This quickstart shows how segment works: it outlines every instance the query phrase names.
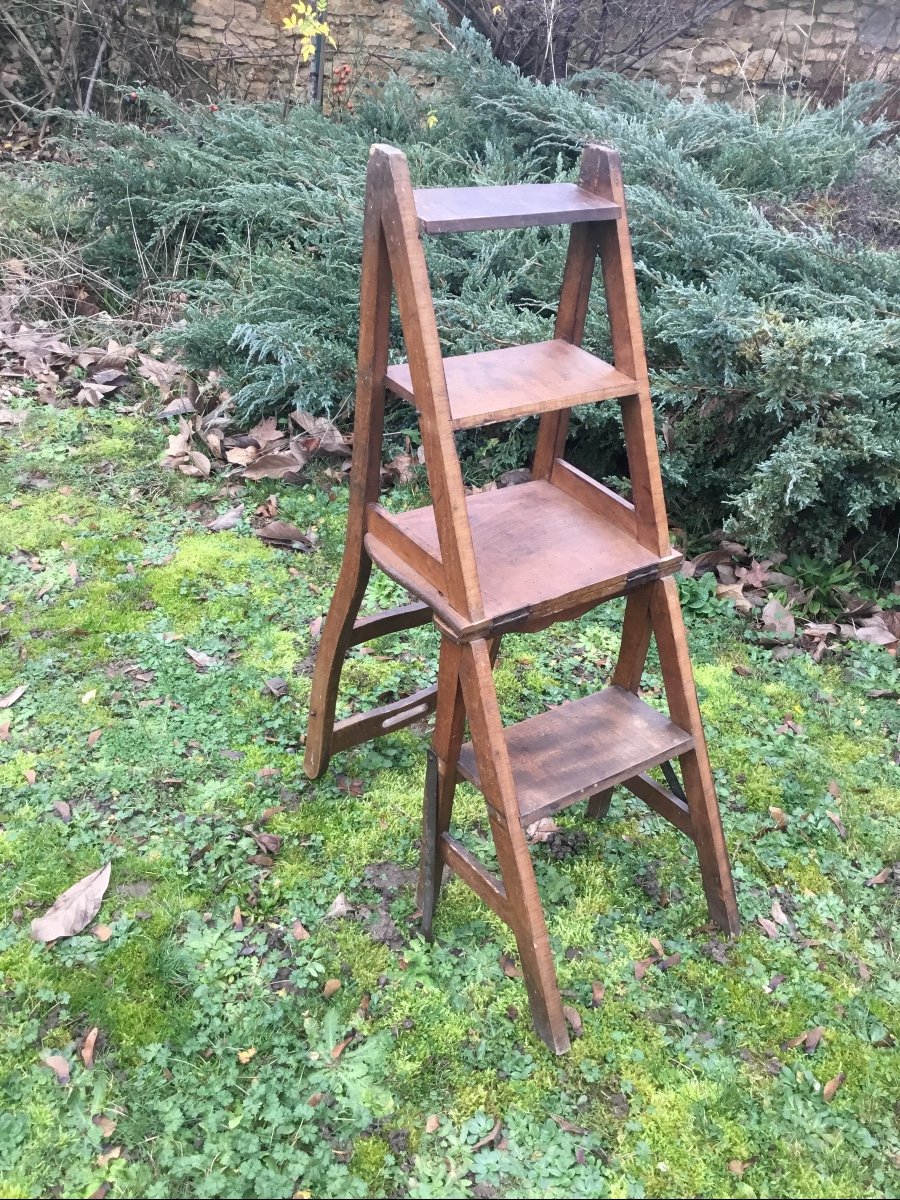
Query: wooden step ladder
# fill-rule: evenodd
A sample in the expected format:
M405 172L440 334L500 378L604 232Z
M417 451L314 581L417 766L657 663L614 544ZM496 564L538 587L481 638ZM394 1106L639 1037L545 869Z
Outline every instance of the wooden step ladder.
M412 723L437 707L426 778L419 898L424 936L430 933L444 865L452 869L509 925L515 934L536 1030L553 1052L568 1050L569 1038L525 830L533 822L586 798L590 817L604 817L615 785L623 785L695 842L710 917L730 935L739 932L736 902L674 576L682 558L670 545L619 160L615 151L591 144L583 151L579 183L413 190L404 154L388 146L373 146L368 167L362 255L360 335L349 518L343 564L319 645L311 698L304 770L319 778L333 753ZM443 359L421 235L559 224L571 227L553 340ZM503 729L492 672L503 633L536 631L627 594L620 656L608 689ZM437 685L372 711L334 722L343 657L350 646L433 620L442 635ZM454 432L529 415L541 414L530 483L466 496ZM385 395L388 390L416 405L433 505L395 515L379 505ZM633 498L631 503L564 461L570 407L613 399L620 401ZM450 831L454 790L461 777L484 793L500 874L488 870ZM580 349L597 255L601 262L613 347L614 366ZM418 601L375 616L357 617L373 562ZM656 639L670 717L645 704L637 695L651 637ZM408 356L405 364L388 366L390 303L395 292ZM665 786L648 773L660 766Z

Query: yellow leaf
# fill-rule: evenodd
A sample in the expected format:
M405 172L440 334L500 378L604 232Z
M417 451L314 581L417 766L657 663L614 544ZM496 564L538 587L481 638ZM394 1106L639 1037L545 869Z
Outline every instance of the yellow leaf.
M238 1052L237 1056L240 1063L246 1064L252 1060L257 1054L257 1050L254 1046Z
M96 689L92 689L81 695L81 703L84 705L88 704L94 700L97 693Z

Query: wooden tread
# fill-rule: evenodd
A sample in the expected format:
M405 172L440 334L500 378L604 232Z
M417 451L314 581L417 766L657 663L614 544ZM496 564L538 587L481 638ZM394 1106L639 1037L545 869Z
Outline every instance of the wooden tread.
M531 184L514 185L415 189L413 194L416 212L423 232L429 234L571 224L579 222L616 220L621 214L620 206L573 183Z
M522 825L526 825L641 774L655 765L693 749L694 737L624 688L613 686L586 698L569 702L503 730L510 757ZM463 745L458 766L459 775L480 789L480 778L472 744Z
M562 339L444 358L443 363L454 429L465 429L598 401L637 394L637 382L600 359ZM408 363L390 366L386 374L386 385L399 396L416 403Z
M682 558L675 550L660 558L584 502L543 479L519 485L470 495L467 504L486 622L513 627L518 622L575 609L617 595L676 571ZM434 607L434 593L447 594L433 508L429 506L394 515L375 504L369 507L366 547L376 564L415 595Z

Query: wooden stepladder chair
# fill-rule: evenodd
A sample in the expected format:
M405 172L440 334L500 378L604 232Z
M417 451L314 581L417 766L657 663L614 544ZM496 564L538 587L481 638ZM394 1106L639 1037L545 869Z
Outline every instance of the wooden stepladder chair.
M536 1030L551 1049L562 1054L570 1044L525 830L528 824L585 799L592 817L605 816L614 786L623 785L695 842L710 917L729 934L739 932L736 902L673 574L682 561L669 542L620 167L616 152L596 145L584 149L579 183L412 190L404 154L388 146L374 146L368 167L362 265L359 364L349 518L344 560L317 654L304 765L309 777L320 777L333 753L409 724L437 707L427 770L420 889L423 931L429 938L442 872L447 864L511 927L516 938ZM442 358L421 236L433 234L556 224L572 227L553 340L457 357ZM627 594L621 651L609 688L503 729L492 672L502 633L536 631ZM433 620L442 635L437 686L335 724L334 717L343 658L350 646ZM466 497L454 431L540 413L531 482ZM433 505L396 515L379 506L385 389L411 401L417 409ZM580 472L564 460L569 408L612 399L621 402L633 503ZM449 832L455 785L462 777L484 794L501 875L491 872ZM580 349L596 256L600 255L615 366ZM414 604L361 619L357 617L373 562L417 599ZM642 702L638 690L651 636L656 638L670 717ZM388 368L390 307L395 291L409 362ZM647 773L660 765L667 787ZM670 763L680 762L681 784Z

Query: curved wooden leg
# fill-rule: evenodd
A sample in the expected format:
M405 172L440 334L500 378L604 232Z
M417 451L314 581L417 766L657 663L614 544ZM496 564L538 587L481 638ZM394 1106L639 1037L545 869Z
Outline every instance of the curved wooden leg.
M349 537L339 578L324 625L315 661L307 727L304 770L308 777L315 779L323 774L329 763L336 705L344 657L352 642L353 629L370 576L372 564L362 545L362 538L355 539L352 546Z
M309 712L304 769L309 778L319 778L330 760L336 702L344 656L352 641L353 629L373 565L364 547L368 505L379 495L384 416L384 377L387 365L392 286L387 248L381 222L381 206L373 194L375 163L370 159L361 266L360 321L356 402L348 519L345 550L337 586L330 605L316 657Z

